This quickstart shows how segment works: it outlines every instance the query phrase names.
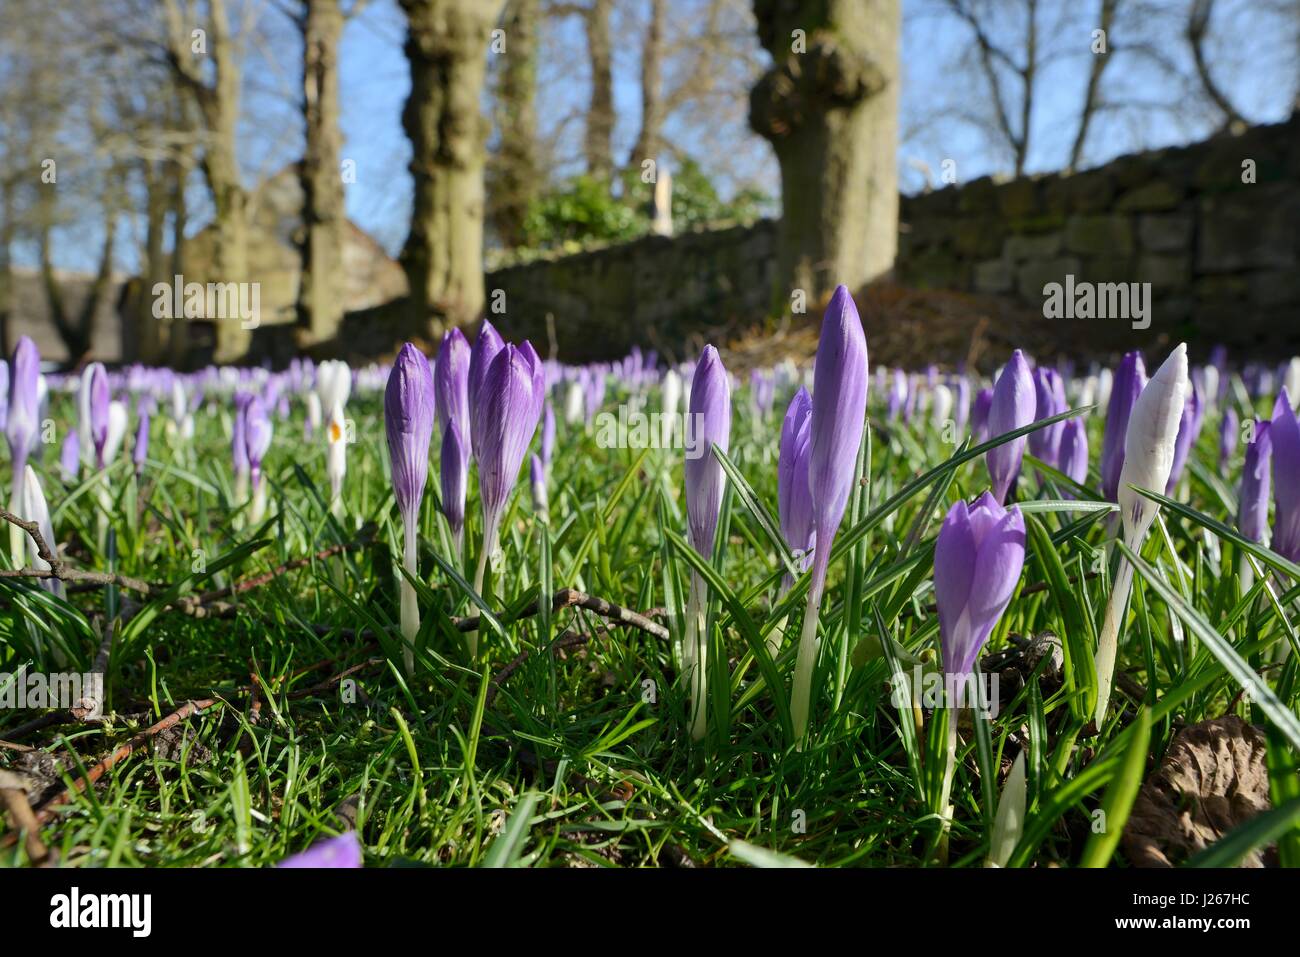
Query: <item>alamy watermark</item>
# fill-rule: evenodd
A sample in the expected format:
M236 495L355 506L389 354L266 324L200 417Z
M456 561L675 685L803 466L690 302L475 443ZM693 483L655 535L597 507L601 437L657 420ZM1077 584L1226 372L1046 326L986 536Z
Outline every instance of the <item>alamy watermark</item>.
M698 413L685 413L645 412L620 405L617 412L602 412L596 415L593 422L596 441L599 448L642 449L684 449L685 459L696 460L709 451L703 433L703 416Z
M184 282L182 275L176 274L171 282L156 282L152 288L154 300L152 312L155 319L203 319L219 321L237 320L244 330L256 329L260 324L260 282Z
M103 674L98 672L60 672L52 673L30 672L24 667L15 672L0 672L0 709L84 709L87 718L101 718L104 693Z
M1043 316L1049 319L1129 319L1134 330L1145 330L1151 325L1151 282L1109 283L1076 282L1073 274L1067 274L1064 283L1050 282L1043 286Z
M902 680L894 683L891 694L892 703L899 708L909 708L916 705L932 710L948 708L968 708L978 711L990 720L997 716L999 709L999 677L996 672L976 674L950 674L924 670L921 665L915 665L910 675L905 673Z

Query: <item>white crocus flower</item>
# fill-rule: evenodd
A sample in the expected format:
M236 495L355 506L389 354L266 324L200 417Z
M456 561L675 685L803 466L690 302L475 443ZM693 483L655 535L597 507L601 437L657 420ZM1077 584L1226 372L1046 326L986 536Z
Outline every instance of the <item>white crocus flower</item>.
M947 385L939 384L934 387L931 403L932 412L931 421L935 429L943 430L950 419L953 403L953 398L951 390Z
M25 519L36 523L45 542L52 551L56 546L50 511L38 477L31 466L27 464L16 512ZM49 570L50 564L38 554L35 542L30 535L26 535L28 563L33 568L43 571ZM61 598L66 596L63 582L53 578L41 579L41 586Z
M315 390L307 393L306 399L307 425L309 433L313 435L321 428L323 418L321 401Z
M671 446L682 393L682 378L674 369L669 369L665 374L662 385L662 406L663 418L661 423L662 433L662 446L667 449Z
M79 417L78 424L79 452L83 467L94 468L94 444L91 427L90 403L91 399L91 382L97 364L91 362L83 371L78 388L78 405Z
M1145 386L1133 408L1125 437L1125 459L1120 478L1118 496L1125 546L1137 554L1158 512L1158 505L1138 492L1134 488L1164 492L1172 468L1175 444L1188 387L1188 370L1185 344L1180 344ZM1133 569L1127 560L1121 559L1109 602L1096 656L1098 692L1095 720L1098 729L1102 727L1113 682L1119 634L1132 585Z
M317 370L316 393L323 408L328 410L329 417L326 429L327 447L327 474L331 487L331 511L340 518L343 510L342 487L346 469L346 447L348 438L344 409L352 388L352 374L347 362L334 360L321 363Z
M580 383L576 380L570 380L567 389L565 399L565 421L569 424L574 424L582 418L585 404L585 397Z
M1284 376L1284 385L1287 390L1289 396L1294 400L1297 395L1300 395L1300 356L1291 359L1287 366Z

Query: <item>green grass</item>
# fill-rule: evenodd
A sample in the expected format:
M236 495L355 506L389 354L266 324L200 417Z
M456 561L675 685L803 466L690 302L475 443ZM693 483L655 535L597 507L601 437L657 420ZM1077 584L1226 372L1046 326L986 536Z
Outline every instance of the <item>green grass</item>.
M502 533L503 558L484 590L479 663L471 663L454 618L480 612L468 588L482 535L473 473L465 556L453 557L436 502L436 446L421 521L421 629L414 677L402 674L395 571L400 550L378 395L352 399L358 442L349 449L345 522L327 513L323 441L303 442L300 407L277 430L265 467L272 488L267 522L251 529L242 503L233 503L224 417L200 411L193 448L174 447L156 416L151 459L138 486L125 459L115 464L107 546L97 547L98 501L91 488L62 486L47 447L42 475L58 538L79 568L107 569L177 588L147 600L112 587L76 592L62 605L24 582L0 581L0 673L53 669L61 651L71 670L89 670L105 628L117 628L105 722L53 724L22 740L62 762L65 784L130 737L191 699L219 699L153 747L142 747L56 811L40 833L65 866L267 866L344 827L338 811L351 809L370 866L423 865L637 866L785 864L915 866L984 864L1005 770L1027 744L1027 822L1012 865L1124 864L1116 834L1093 835L1094 810L1124 806L1180 727L1232 711L1273 729L1282 749L1296 753L1295 594L1279 594L1279 577L1242 594L1239 557L1249 551L1260 570L1295 571L1265 549L1244 545L1230 530L1238 460L1226 477L1216 463L1217 421L1206 422L1176 508L1166 506L1142 553L1118 664L1148 695L1136 703L1117 690L1100 734L1086 727L1095 688L1091 659L1118 548L1105 563L1109 511L1063 497L1071 483L1049 472L1043 489L1028 459L1018 493L1032 521L1022 585L984 653L1007 651L1010 636L1062 635L1066 666L1057 683L1031 677L996 717L959 729L951 836L941 838L942 719L894 706L888 680L938 652L931 580L934 536L948 505L987 487L982 457L922 424L908 429L873 418L861 467L868 476L837 537L823 612L810 737L800 751L789 740L788 698L807 577L776 607L786 556L774 523L779 412L760 422L738 394L720 543L711 567L685 548L680 451L599 448L582 427L560 423L547 522L531 510L525 467ZM710 734L692 746L673 643L576 608L519 616L538 596L567 586L655 616L678 639L691 568L711 575ZM195 618L162 607L177 597L229 586L343 542L358 546L291 570L237 596L233 617ZM1295 828L1294 803L1250 832L1228 835L1227 855ZM34 713L0 711L0 740ZM28 864L22 842L0 849L0 864ZM56 396L52 417L72 423L72 402ZM33 760L0 746L0 769ZM766 638L782 621L785 641L772 659ZM1089 421L1095 473L1102 416ZM308 689L359 665L350 683ZM1133 723L1140 703L1151 720Z

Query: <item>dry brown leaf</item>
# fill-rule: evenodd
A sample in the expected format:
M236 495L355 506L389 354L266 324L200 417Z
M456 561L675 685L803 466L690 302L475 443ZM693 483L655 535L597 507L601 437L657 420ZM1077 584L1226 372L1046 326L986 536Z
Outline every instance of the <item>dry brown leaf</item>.
M1251 818L1270 808L1266 738L1261 731L1233 714L1190 726L1177 734L1159 768L1143 784L1122 835L1124 850L1131 863L1140 867L1175 867ZM1240 866L1257 867L1276 865L1276 850L1262 847L1245 856Z

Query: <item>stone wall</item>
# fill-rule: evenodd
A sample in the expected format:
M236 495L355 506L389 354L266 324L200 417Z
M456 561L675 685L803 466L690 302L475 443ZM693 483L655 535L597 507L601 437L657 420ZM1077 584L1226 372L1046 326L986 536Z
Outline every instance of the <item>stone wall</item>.
M1121 320L1097 318L1062 322L1062 332L1085 346L1130 346L1152 338L1182 338L1202 347L1217 341L1257 354L1300 344L1300 116L1287 123L1253 128L1239 137L1223 136L1186 147L1125 156L1105 166L1076 174L1029 177L999 184L988 178L903 200L899 278L908 285L1008 295L1039 308L1045 303L1044 286L1073 276L1076 283L1150 282L1152 327L1140 335Z
M1045 284L1054 282L1151 283L1151 327L1141 332L1121 318L1057 320L1050 333L1063 351L1091 354L1185 338L1200 352L1221 341L1240 352L1269 356L1275 349L1300 350L1300 119L1290 121L1184 147L1127 156L1094 170L997 182L990 177L902 199L898 274L904 285L1010 297L1032 310L1042 309ZM762 319L776 302L774 283L775 225L763 221L753 226L658 237L492 271L487 277L490 309L494 290L505 292L504 314L490 316L506 334L555 345L563 358L579 361L620 356L634 343L679 356L706 335ZM1243 182L1243 161L1253 161L1254 182Z
M528 338L540 348L554 346L558 354L573 362L621 357L634 345L659 349L663 355L682 357L693 350L686 344L726 328L751 325L770 311L775 277L775 223L764 221L752 225L684 233L672 238L653 236L573 255L545 259L488 273L488 318L511 338ZM494 312L493 295L498 290L504 293L504 313Z

